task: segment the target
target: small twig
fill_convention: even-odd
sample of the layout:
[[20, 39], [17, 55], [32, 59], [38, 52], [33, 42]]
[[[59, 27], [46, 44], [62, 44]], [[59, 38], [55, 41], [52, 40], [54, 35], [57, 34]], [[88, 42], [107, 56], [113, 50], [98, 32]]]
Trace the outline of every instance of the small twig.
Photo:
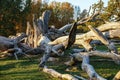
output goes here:
[[88, 80], [80, 76], [76, 75], [73, 76], [81, 80]]
[[110, 62], [114, 60], [106, 59], [92, 59], [89, 61], [96, 62], [108, 61]]

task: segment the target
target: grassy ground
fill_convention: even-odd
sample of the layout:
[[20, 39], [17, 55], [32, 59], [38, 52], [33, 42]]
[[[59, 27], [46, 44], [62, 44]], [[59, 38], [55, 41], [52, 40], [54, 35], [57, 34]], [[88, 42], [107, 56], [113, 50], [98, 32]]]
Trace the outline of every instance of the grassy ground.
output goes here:
[[[23, 57], [19, 59], [21, 60], [15, 60], [15, 58], [8, 58], [0, 59], [0, 80], [58, 80], [57, 78], [53, 78], [53, 77], [43, 72], [42, 73], [42, 69], [38, 69], [39, 59], [40, 56], [36, 56], [38, 57], [32, 57], [33, 59], [33, 61], [30, 61], [27, 59]], [[98, 73], [105, 78], [109, 79], [107, 80], [112, 80], [112, 79], [115, 75], [120, 69], [120, 65], [115, 64], [113, 61], [97, 61], [98, 58], [100, 59], [104, 59], [100, 57], [92, 57], [89, 59], [91, 60], [90, 63], [91, 64], [93, 65], [97, 73]], [[47, 66], [49, 66], [49, 68], [52, 68], [56, 70], [61, 73], [68, 73], [73, 75], [77, 75], [85, 77], [88, 77], [86, 73], [85, 72], [81, 70], [81, 63], [79, 63], [79, 64], [75, 66], [77, 67], [72, 67], [72, 70], [68, 72], [69, 71], [65, 71], [67, 67], [67, 66], [64, 65], [64, 62], [68, 60], [68, 57], [66, 53], [66, 56], [62, 57], [59, 58], [59, 61], [52, 62], [48, 62]], [[98, 46], [97, 49], [102, 50], [106, 50], [106, 47], [102, 46]], [[117, 47], [119, 47], [118, 44]]]

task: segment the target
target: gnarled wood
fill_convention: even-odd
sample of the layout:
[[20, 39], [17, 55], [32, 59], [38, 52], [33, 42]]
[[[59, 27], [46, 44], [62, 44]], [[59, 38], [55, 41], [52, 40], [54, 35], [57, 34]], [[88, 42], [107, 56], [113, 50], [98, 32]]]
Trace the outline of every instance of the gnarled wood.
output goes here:
[[120, 70], [115, 76], [113, 80], [120, 80]]
[[69, 74], [62, 74], [58, 72], [53, 69], [50, 69], [46, 67], [44, 67], [43, 70], [43, 72], [47, 73], [53, 76], [54, 77], [61, 79], [72, 80], [79, 80], [73, 76]]
[[108, 31], [109, 30], [120, 29], [120, 22], [111, 22], [104, 24], [98, 27], [97, 29], [101, 31], [102, 32]]
[[[69, 61], [69, 64], [66, 65], [70, 65], [74, 64], [75, 60], [80, 61], [82, 61], [82, 67], [81, 65], [82, 70], [83, 70], [87, 73], [91, 80], [92, 79], [95, 80], [93, 79], [98, 80], [107, 80], [97, 74], [92, 65], [89, 64], [89, 52], [79, 52], [81, 53], [76, 53], [72, 54], [72, 58], [70, 63]], [[73, 58], [74, 58], [74, 59], [73, 60]]]

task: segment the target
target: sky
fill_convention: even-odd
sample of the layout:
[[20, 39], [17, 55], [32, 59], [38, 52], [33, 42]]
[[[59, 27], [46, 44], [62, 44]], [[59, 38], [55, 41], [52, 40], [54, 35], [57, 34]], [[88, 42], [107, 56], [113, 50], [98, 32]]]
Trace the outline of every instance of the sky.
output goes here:
[[[100, 0], [49, 0], [50, 2], [54, 1], [61, 2], [68, 2], [72, 4], [73, 5], [81, 6], [80, 7], [82, 12], [83, 9], [87, 9], [88, 10], [91, 5], [99, 1]], [[104, 2], [104, 6], [106, 6], [108, 1], [109, 0], [101, 0]]]

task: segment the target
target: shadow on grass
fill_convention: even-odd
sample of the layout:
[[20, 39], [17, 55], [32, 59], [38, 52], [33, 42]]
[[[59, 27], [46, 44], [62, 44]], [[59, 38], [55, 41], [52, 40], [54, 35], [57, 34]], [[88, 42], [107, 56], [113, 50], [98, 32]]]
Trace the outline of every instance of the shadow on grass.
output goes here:
[[17, 60], [19, 61], [12, 60], [11, 61], [7, 62], [9, 61], [0, 61], [2, 63], [6, 63], [2, 65], [0, 65], [0, 70], [4, 70], [12, 68], [15, 68], [16, 65], [19, 64], [19, 66], [28, 66], [32, 64], [37, 64], [39, 62], [31, 61], [23, 61]]

